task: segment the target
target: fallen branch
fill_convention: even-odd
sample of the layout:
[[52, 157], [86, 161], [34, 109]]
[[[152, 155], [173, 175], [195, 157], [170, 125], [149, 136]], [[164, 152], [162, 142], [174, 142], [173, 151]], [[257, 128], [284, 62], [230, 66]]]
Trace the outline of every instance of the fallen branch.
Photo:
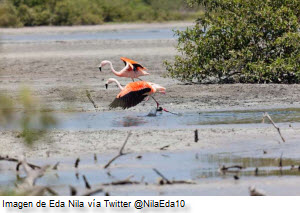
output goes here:
[[91, 187], [87, 180], [86, 176], [84, 175], [83, 174], [83, 179], [85, 183], [85, 186], [87, 189], [91, 189]]
[[98, 107], [92, 98], [88, 90], [86, 90], [86, 95], [91, 103], [92, 103], [95, 109], [99, 108]]
[[52, 169], [55, 170], [57, 170], [58, 166], [60, 162], [57, 162], [53, 167]]
[[199, 139], [198, 136], [198, 132], [197, 128], [194, 132], [194, 142], [196, 142], [197, 143]]
[[103, 189], [102, 188], [98, 188], [98, 189], [91, 190], [81, 195], [82, 196], [91, 196], [98, 193], [103, 192]]
[[[19, 167], [21, 164], [21, 163], [18, 159], [14, 158], [11, 158], [7, 156], [5, 157], [0, 156], [0, 162], [1, 160], [5, 161], [16, 162], [18, 163], [16, 167], [16, 171], [19, 171]], [[37, 169], [35, 168], [41, 169], [41, 167], [30, 163], [26, 163], [33, 169]]]
[[127, 142], [132, 133], [130, 132], [129, 132], [120, 150], [118, 155], [111, 159], [104, 167], [104, 169], [108, 168], [113, 161], [114, 161], [121, 156], [126, 154], [127, 153], [123, 153], [123, 149], [124, 149]]
[[79, 168], [78, 167], [80, 161], [80, 158], [77, 158], [75, 162], [75, 168]]
[[165, 180], [167, 184], [172, 184], [171, 181], [170, 181], [156, 169], [154, 168], [153, 167], [153, 171], [157, 174], [164, 180]]
[[111, 182], [112, 183], [108, 183], [102, 184], [106, 186], [109, 185], [130, 185], [135, 184], [139, 184], [141, 183], [137, 181], [133, 181], [129, 180], [134, 176], [129, 176], [129, 177], [123, 180]]
[[70, 192], [71, 196], [76, 196], [77, 192], [76, 188], [70, 185], [69, 188], [70, 188]]
[[263, 116], [263, 118], [262, 122], [264, 123], [264, 119], [267, 118], [269, 119], [272, 124], [277, 130], [283, 142], [285, 142], [285, 140], [282, 135], [279, 127], [275, 124], [270, 116], [266, 111]]
[[169, 147], [171, 146], [169, 145], [167, 145], [162, 147], [161, 146], [160, 150], [165, 150]]
[[244, 168], [245, 167], [243, 167], [239, 165], [235, 165], [226, 167], [224, 164], [220, 169], [220, 171], [225, 172], [231, 169], [239, 169], [240, 170]]

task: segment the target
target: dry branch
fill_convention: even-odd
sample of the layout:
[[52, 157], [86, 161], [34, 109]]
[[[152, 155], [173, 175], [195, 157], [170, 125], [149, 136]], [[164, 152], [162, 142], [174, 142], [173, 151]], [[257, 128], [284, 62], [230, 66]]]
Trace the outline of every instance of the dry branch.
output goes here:
[[55, 170], [57, 170], [58, 166], [60, 162], [57, 162], [53, 167], [52, 169]]
[[102, 188], [98, 188], [98, 189], [88, 191], [85, 193], [81, 195], [83, 196], [91, 196], [98, 193], [103, 192], [103, 189]]
[[199, 139], [198, 136], [198, 132], [197, 128], [194, 132], [194, 142], [196, 142], [197, 143]]
[[78, 167], [80, 161], [80, 158], [77, 158], [75, 162], [75, 168], [79, 168]]
[[[19, 171], [19, 167], [21, 164], [21, 163], [18, 159], [9, 157], [8, 156], [4, 157], [0, 156], [0, 162], [1, 160], [5, 161], [16, 162], [18, 163], [16, 167], [16, 171]], [[26, 163], [33, 169], [37, 169], [35, 168], [41, 169], [41, 167], [30, 163]]]
[[161, 146], [160, 150], [165, 150], [169, 147], [171, 146], [169, 145], [167, 145], [162, 147]]
[[127, 153], [123, 153], [123, 149], [124, 149], [127, 142], [132, 133], [130, 132], [128, 132], [128, 134], [120, 150], [118, 155], [111, 159], [104, 167], [104, 169], [108, 168], [113, 161], [114, 161], [121, 156], [126, 154]]
[[156, 169], [154, 168], [153, 167], [153, 171], [157, 174], [164, 180], [165, 180], [167, 184], [172, 184], [171, 181], [170, 181]]
[[263, 116], [263, 121], [264, 123], [264, 119], [267, 118], [269, 119], [272, 124], [277, 130], [283, 142], [285, 142], [285, 140], [282, 135], [280, 129], [274, 122], [270, 116], [266, 111]]
[[85, 183], [85, 186], [87, 189], [91, 189], [91, 187], [87, 180], [86, 176], [84, 175], [83, 174], [83, 179]]
[[98, 107], [92, 98], [88, 90], [86, 90], [86, 95], [91, 103], [92, 103], [95, 109], [99, 108]]
[[139, 184], [142, 182], [134, 181], [129, 180], [133, 177], [132, 175], [123, 180], [116, 181], [109, 183], [102, 184], [105, 185], [128, 185], [135, 184]]
[[243, 167], [239, 165], [235, 165], [226, 167], [224, 164], [220, 169], [220, 170], [224, 172], [229, 170], [232, 169], [239, 169], [240, 170], [244, 168], [245, 167]]

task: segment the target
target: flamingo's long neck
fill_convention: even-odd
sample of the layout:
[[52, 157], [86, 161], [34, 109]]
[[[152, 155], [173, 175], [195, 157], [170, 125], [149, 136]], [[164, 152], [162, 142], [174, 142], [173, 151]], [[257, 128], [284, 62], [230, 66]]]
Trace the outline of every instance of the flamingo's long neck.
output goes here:
[[[111, 70], [116, 76], [120, 76], [120, 72], [117, 72], [113, 67], [112, 62], [109, 61], [109, 63]], [[115, 82], [118, 84], [119, 86], [119, 82]]]
[[113, 81], [117, 84], [121, 91], [122, 89], [123, 91], [123, 88], [119, 82], [115, 79]]

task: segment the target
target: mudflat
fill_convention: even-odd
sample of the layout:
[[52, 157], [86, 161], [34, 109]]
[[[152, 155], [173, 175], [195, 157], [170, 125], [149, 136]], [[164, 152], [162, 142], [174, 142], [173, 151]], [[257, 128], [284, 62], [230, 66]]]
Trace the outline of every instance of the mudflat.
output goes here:
[[[164, 64], [165, 60], [172, 61], [177, 54], [175, 38], [163, 39], [147, 39], [71, 40], [2, 42], [0, 48], [0, 90], [14, 100], [18, 98], [19, 92], [24, 86], [31, 89], [34, 96], [38, 98], [55, 112], [95, 112], [100, 113], [111, 112], [108, 106], [119, 92], [117, 86], [111, 85], [106, 90], [105, 83], [108, 78], [114, 77], [118, 79], [123, 86], [132, 80], [114, 76], [109, 67], [104, 67], [100, 73], [98, 67], [102, 60], [110, 60], [116, 70], [120, 70], [125, 66], [119, 57], [132, 58], [148, 68], [149, 76], [140, 77], [144, 80], [157, 83], [167, 88], [166, 95], [155, 95], [161, 105], [171, 111], [181, 112], [183, 117], [185, 112], [193, 112], [245, 110], [260, 110], [265, 111], [278, 108], [300, 108], [300, 85], [256, 84], [239, 84], [213, 85], [187, 84], [168, 77]], [[280, 123], [281, 132], [286, 139], [286, 143], [282, 142], [275, 128], [271, 124], [259, 125], [228, 125], [218, 126], [214, 125], [199, 129], [199, 141], [194, 143], [194, 131], [197, 127], [164, 129], [154, 128], [141, 128], [133, 126], [128, 128], [104, 130], [50, 130], [47, 139], [43, 139], [30, 148], [24, 145], [16, 130], [1, 130], [0, 154], [16, 157], [25, 154], [30, 159], [35, 160], [49, 156], [62, 158], [67, 157], [72, 158], [96, 154], [110, 155], [118, 152], [129, 130], [133, 133], [128, 142], [126, 150], [132, 153], [157, 153], [162, 154], [166, 151], [173, 153], [196, 151], [216, 154], [225, 152], [231, 155], [242, 155], [241, 153], [249, 152], [250, 157], [267, 156], [276, 160], [285, 149], [284, 158], [298, 159], [300, 152], [298, 143], [300, 126], [298, 124]], [[192, 25], [192, 23], [166, 23], [162, 24], [130, 24], [77, 27], [46, 27], [11, 29], [0, 29], [0, 33], [7, 35], [42, 34], [64, 34], [80, 32], [90, 33], [115, 31], [119, 33], [128, 30], [160, 29], [176, 27], [184, 28]], [[221, 185], [222, 181], [209, 180], [212, 187], [203, 186], [196, 187], [192, 194], [219, 194], [214, 190]], [[156, 105], [151, 99], [127, 111], [147, 113]], [[245, 194], [247, 183], [242, 184], [245, 190], [237, 191], [232, 179], [226, 181], [228, 195], [237, 194]], [[87, 89], [98, 106], [96, 110], [86, 96]], [[116, 194], [128, 194], [127, 187], [120, 189], [109, 189], [116, 190]], [[175, 194], [183, 193], [188, 195], [190, 191], [184, 190], [179, 185]], [[300, 194], [300, 190], [292, 189], [291, 194]], [[142, 194], [146, 190], [142, 188], [135, 194]], [[256, 181], [249, 180], [255, 184], [261, 183]], [[279, 193], [276, 187], [273, 194]], [[169, 189], [164, 190], [170, 192], [175, 188]], [[264, 149], [268, 154], [262, 155]], [[199, 193], [204, 187], [206, 191]], [[283, 185], [289, 182], [284, 180]], [[141, 164], [146, 168], [147, 164]], [[220, 194], [226, 194], [226, 190]]]

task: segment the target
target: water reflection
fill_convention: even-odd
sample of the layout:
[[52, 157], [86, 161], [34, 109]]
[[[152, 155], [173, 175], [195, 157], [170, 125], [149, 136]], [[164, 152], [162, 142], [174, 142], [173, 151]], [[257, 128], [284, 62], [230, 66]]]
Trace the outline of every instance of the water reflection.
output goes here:
[[112, 125], [115, 127], [127, 127], [140, 126], [147, 123], [142, 117], [128, 116], [121, 118], [118, 120], [113, 120]]

